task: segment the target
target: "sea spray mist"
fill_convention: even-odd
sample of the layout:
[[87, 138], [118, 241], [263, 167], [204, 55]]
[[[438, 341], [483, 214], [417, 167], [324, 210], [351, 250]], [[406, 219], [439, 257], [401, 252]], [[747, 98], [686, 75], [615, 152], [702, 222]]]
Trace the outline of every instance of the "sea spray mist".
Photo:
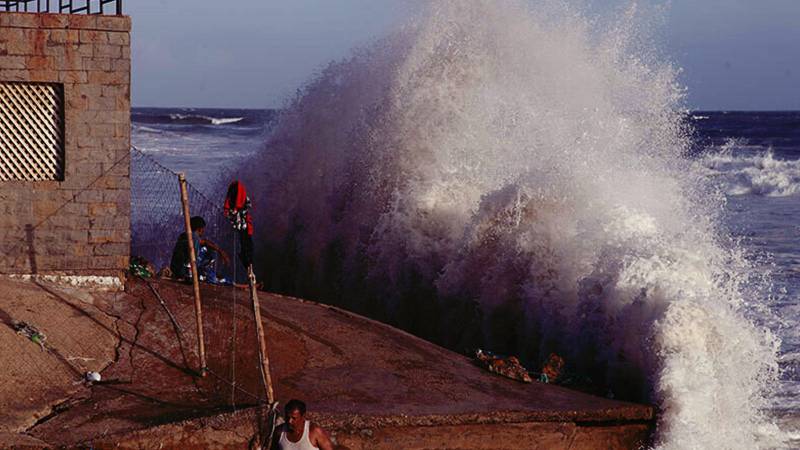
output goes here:
[[240, 169], [255, 202], [261, 274], [272, 289], [337, 304], [393, 324], [458, 351], [477, 346], [517, 355], [534, 368], [552, 351], [563, 355], [573, 371], [616, 398], [655, 403], [660, 413], [655, 444], [662, 448], [755, 448], [774, 444], [763, 439], [774, 429], [762, 412], [765, 388], [777, 377], [774, 339], [747, 320], [741, 310], [745, 295], [759, 295], [743, 286], [751, 269], [741, 250], [720, 232], [721, 194], [686, 156], [690, 145], [675, 67], [660, 59], [641, 32], [636, 7], [621, 11], [617, 20], [602, 25], [561, 2], [538, 3], [441, 1], [431, 4], [403, 29], [323, 69], [287, 106], [261, 154]]

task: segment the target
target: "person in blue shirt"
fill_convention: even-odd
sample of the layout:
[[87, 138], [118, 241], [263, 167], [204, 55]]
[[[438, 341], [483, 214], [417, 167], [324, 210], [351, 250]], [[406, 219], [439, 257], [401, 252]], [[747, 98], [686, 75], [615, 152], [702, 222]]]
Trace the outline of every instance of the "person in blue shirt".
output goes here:
[[[217, 278], [214, 266], [215, 254], [219, 255], [223, 263], [227, 265], [229, 261], [228, 255], [211, 240], [203, 238], [206, 225], [205, 220], [199, 216], [194, 216], [190, 220], [199, 280], [225, 284], [226, 280]], [[173, 279], [191, 279], [191, 273], [189, 253], [187, 242], [187, 234], [184, 232], [179, 235], [172, 252], [170, 267]]]

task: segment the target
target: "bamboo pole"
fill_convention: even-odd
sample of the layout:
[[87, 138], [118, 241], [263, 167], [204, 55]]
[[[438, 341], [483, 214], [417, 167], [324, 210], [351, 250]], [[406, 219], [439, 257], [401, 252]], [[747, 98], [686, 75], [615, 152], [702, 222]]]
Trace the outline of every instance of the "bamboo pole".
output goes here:
[[263, 384], [268, 402], [271, 408], [274, 402], [274, 397], [267, 351], [265, 334], [260, 311], [260, 307], [256, 290], [255, 279], [252, 264], [248, 268], [249, 291], [253, 306], [254, 317], [258, 341], [260, 369]]
[[187, 240], [194, 293], [197, 332], [199, 359], [200, 357], [200, 375], [204, 377], [206, 373], [206, 359], [204, 341], [203, 323], [201, 302], [199, 284], [199, 280], [196, 262], [196, 258], [190, 221], [189, 203], [185, 177], [183, 173], [178, 173], [179, 180]]

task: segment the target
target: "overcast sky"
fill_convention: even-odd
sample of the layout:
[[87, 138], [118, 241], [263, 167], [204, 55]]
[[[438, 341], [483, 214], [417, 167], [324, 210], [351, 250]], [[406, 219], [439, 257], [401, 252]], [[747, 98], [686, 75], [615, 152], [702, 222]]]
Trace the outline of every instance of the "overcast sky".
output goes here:
[[[133, 20], [132, 44], [133, 52], [132, 94], [134, 106], [243, 107], [277, 107], [327, 62], [345, 57], [354, 46], [362, 45], [382, 35], [406, 15], [404, 3], [391, 0], [137, 0], [124, 3], [126, 12]], [[681, 81], [687, 86], [689, 107], [697, 109], [752, 110], [800, 109], [800, 0], [672, 0], [662, 35], [664, 52], [683, 70]]]

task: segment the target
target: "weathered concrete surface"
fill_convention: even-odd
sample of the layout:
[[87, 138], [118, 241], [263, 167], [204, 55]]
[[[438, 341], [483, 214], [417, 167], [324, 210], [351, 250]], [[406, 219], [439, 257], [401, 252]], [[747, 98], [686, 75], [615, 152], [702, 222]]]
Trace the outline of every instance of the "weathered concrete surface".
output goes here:
[[[57, 288], [0, 278], [0, 432], [18, 432], [30, 427], [37, 420], [51, 412], [51, 407], [86, 389], [79, 382], [86, 371], [101, 371], [115, 359], [115, 349], [118, 342], [114, 319], [98, 310], [93, 304], [93, 296], [87, 292], [80, 296], [65, 294], [56, 296], [47, 291]], [[22, 321], [37, 327], [46, 337], [44, 350], [34, 342], [16, 333], [12, 327], [13, 321]]]
[[[470, 423], [454, 425], [437, 425], [433, 424], [410, 426], [389, 426], [383, 425], [358, 429], [347, 428], [342, 421], [327, 414], [308, 414], [313, 421], [331, 431], [338, 450], [364, 450], [397, 449], [411, 450], [434, 449], [464, 449], [507, 450], [534, 449], [548, 450], [571, 449], [639, 449], [650, 431], [649, 424], [637, 423], [580, 425], [572, 422]], [[227, 448], [243, 448], [255, 432], [253, 416], [249, 410], [236, 413], [219, 415], [214, 417], [171, 424], [127, 434], [113, 439], [114, 448], [136, 449]]]
[[[308, 402], [311, 419], [329, 429], [341, 449], [418, 448], [635, 448], [647, 438], [652, 421], [653, 408], [594, 397], [550, 385], [524, 384], [485, 372], [466, 358], [377, 322], [316, 303], [261, 293], [276, 396], [282, 403], [295, 396]], [[114, 314], [118, 323], [119, 359], [103, 371], [104, 382], [69, 402], [56, 413], [27, 430], [27, 436], [55, 445], [117, 446], [121, 448], [242, 448], [255, 432], [256, 408], [252, 408], [261, 392], [255, 362], [255, 338], [246, 291], [203, 285], [206, 343], [212, 374], [202, 379], [191, 375], [196, 363], [191, 287], [163, 280], [153, 284], [184, 329], [179, 341], [166, 314], [144, 282], [131, 282], [128, 292], [95, 307]], [[224, 379], [236, 379], [235, 390]]]

